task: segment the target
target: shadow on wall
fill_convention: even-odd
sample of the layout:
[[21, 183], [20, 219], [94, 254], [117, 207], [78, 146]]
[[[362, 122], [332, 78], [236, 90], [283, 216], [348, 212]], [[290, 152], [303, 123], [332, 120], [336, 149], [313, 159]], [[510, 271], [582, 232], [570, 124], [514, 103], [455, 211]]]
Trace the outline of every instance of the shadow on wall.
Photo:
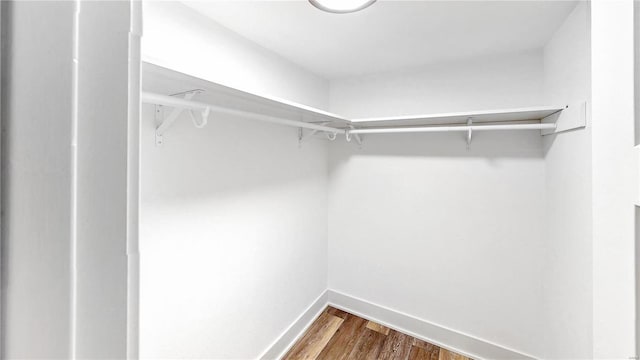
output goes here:
[[154, 106], [144, 106], [142, 120], [142, 201], [174, 198], [183, 201], [193, 198], [227, 197], [237, 193], [247, 194], [256, 191], [294, 191], [298, 187], [316, 186], [320, 192], [327, 179], [328, 169], [328, 154], [332, 153], [332, 166], [348, 160], [352, 157], [391, 157], [437, 159], [472, 159], [488, 162], [491, 167], [500, 167], [501, 161], [519, 159], [543, 159], [542, 138], [538, 131], [512, 131], [474, 132], [471, 146], [467, 149], [466, 132], [365, 135], [361, 147], [354, 141], [347, 143], [343, 135], [331, 142], [319, 139], [310, 139], [298, 144], [297, 129], [226, 116], [212, 116], [204, 129], [195, 129], [187, 115], [181, 116], [166, 135], [163, 146], [156, 146], [154, 142]]
[[[544, 139], [543, 146], [543, 153], [545, 158], [553, 147], [559, 135], [561, 137], [565, 136], [569, 137], [577, 137], [581, 136], [581, 134], [585, 132], [585, 128], [580, 128], [572, 129], [544, 136], [543, 139]], [[588, 138], [582, 141], [589, 141], [589, 138]], [[586, 136], [590, 136], [588, 131]]]
[[363, 145], [359, 147], [355, 142], [346, 143], [343, 138], [338, 138], [331, 146], [334, 162], [347, 161], [350, 157], [359, 156], [401, 157], [408, 158], [462, 158], [484, 160], [497, 166], [501, 160], [514, 159], [540, 159], [544, 157], [542, 146], [542, 137], [538, 131], [497, 131], [493, 132], [473, 132], [472, 142], [467, 149], [466, 132], [434, 133], [385, 134], [367, 135], [363, 137]]
[[322, 140], [309, 140], [298, 146], [297, 129], [218, 115], [211, 116], [208, 125], [201, 129], [195, 129], [188, 116], [182, 115], [169, 130], [162, 146], [155, 146], [154, 125], [154, 106], [143, 106], [141, 139], [141, 166], [142, 202], [158, 199], [175, 199], [181, 201], [200, 200], [213, 197], [228, 197], [238, 193], [247, 194], [258, 191], [295, 191], [302, 188], [316, 188], [323, 193], [327, 175], [327, 142]]

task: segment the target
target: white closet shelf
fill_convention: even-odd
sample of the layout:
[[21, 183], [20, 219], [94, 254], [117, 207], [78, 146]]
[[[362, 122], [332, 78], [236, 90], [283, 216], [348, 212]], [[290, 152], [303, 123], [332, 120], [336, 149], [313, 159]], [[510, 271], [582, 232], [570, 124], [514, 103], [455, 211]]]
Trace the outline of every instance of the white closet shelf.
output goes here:
[[431, 114], [389, 117], [384, 117], [353, 119], [350, 121], [359, 127], [402, 126], [431, 125], [452, 125], [457, 124], [466, 125], [469, 118], [474, 124], [483, 123], [506, 122], [539, 122], [545, 118], [561, 111], [567, 106], [539, 106], [537, 107], [517, 108], [462, 112]]
[[556, 130], [556, 122], [547, 122], [543, 123], [543, 119], [547, 119], [551, 116], [564, 110], [567, 106], [540, 106], [534, 107], [463, 112], [418, 115], [410, 116], [386, 117], [355, 119], [350, 121], [354, 129], [350, 130], [350, 134], [372, 134], [426, 132], [449, 132], [453, 131], [468, 132], [468, 140], [470, 144], [472, 131], [524, 130]]
[[[282, 125], [305, 128], [315, 130], [341, 134], [345, 132], [343, 129], [321, 125], [311, 122], [307, 122], [296, 120], [292, 120], [279, 117], [225, 107], [202, 102], [183, 99], [179, 97], [175, 97], [147, 92], [142, 92], [141, 97], [142, 102], [146, 103], [171, 107], [176, 109], [196, 111], [201, 111], [205, 113], [204, 117], [206, 118], [210, 112], [235, 116], [274, 123]], [[175, 121], [175, 117], [169, 117], [155, 130], [162, 135], [170, 125], [166, 123], [169, 119], [173, 119], [171, 122]]]
[[[204, 91], [194, 99], [202, 103], [206, 102], [221, 107], [229, 107], [235, 110], [266, 114], [272, 116], [284, 117], [288, 119], [300, 119], [305, 122], [320, 123], [329, 123], [333, 125], [348, 124], [348, 120], [341, 116], [333, 113], [295, 102], [272, 96], [254, 93], [196, 77], [147, 62], [143, 62], [142, 67], [145, 83], [151, 83], [151, 88], [171, 89], [167, 95], [187, 92], [196, 89], [200, 89]], [[148, 95], [153, 91], [146, 91]]]
[[[144, 91], [141, 102], [172, 107], [173, 111], [157, 129], [156, 134], [161, 138], [157, 143], [162, 143], [161, 137], [182, 110], [189, 110], [194, 123], [198, 128], [204, 126], [210, 113], [224, 114], [283, 125], [327, 133], [332, 140], [336, 134], [344, 134], [349, 141], [353, 134], [360, 143], [359, 134], [463, 131], [468, 133], [468, 143], [473, 131], [516, 130], [555, 130], [557, 125], [553, 119], [567, 106], [543, 106], [520, 108], [402, 116], [352, 119], [297, 103], [273, 97], [260, 95], [212, 82], [200, 79], [155, 65], [146, 63], [143, 66], [144, 73], [165, 86], [173, 84], [174, 93], [183, 94], [178, 96], [171, 96]], [[184, 93], [194, 89], [204, 89], [196, 102], [190, 96], [186, 97]], [[202, 120], [197, 121], [193, 111], [201, 111]]]

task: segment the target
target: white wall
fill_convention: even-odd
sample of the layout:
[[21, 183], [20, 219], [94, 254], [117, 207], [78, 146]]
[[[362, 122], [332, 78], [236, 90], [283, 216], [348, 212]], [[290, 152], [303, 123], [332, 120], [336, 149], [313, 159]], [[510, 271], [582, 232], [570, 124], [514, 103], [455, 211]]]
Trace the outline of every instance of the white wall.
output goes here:
[[[298, 146], [297, 129], [212, 114], [206, 129], [196, 129], [184, 114], [169, 131], [162, 147], [155, 146], [153, 106], [144, 105], [142, 118], [141, 201], [140, 358], [257, 358], [327, 289], [327, 144], [323, 141], [310, 140]], [[184, 64], [164, 63], [203, 78], [326, 108], [328, 83], [249, 43], [181, 5], [146, 3], [144, 41], [145, 49], [165, 35], [160, 47], [167, 47], [179, 61], [196, 61], [187, 64], [192, 71], [185, 71]], [[193, 46], [193, 41], [205, 41], [218, 47], [204, 49], [197, 58], [189, 56], [190, 50], [171, 45], [172, 40]], [[145, 90], [172, 94], [171, 84], [147, 77], [143, 79]], [[168, 12], [174, 17], [161, 25], [167, 28], [158, 33], [160, 22], [167, 18]], [[201, 36], [197, 40], [184, 34], [193, 32]], [[206, 93], [198, 97], [206, 102]]]
[[279, 56], [242, 37], [180, 3], [172, 1], [144, 1], [144, 27], [143, 60], [197, 77], [258, 94], [276, 97], [323, 109], [328, 108], [328, 82]]
[[[544, 265], [543, 283], [545, 324], [544, 341], [546, 345], [542, 354], [546, 358], [589, 358], [592, 354], [592, 245], [591, 178], [591, 123], [589, 118], [587, 128], [544, 137], [546, 185], [546, 198], [544, 234], [546, 244], [542, 261]], [[590, 64], [589, 3], [583, 2], [578, 5], [544, 48], [544, 93], [547, 104], [573, 104], [590, 100]]]
[[635, 333], [634, 248], [635, 203], [637, 199], [638, 174], [637, 153], [634, 147], [634, 86], [633, 9], [633, 1], [592, 1], [592, 45], [591, 49], [592, 63], [592, 130], [593, 232], [593, 352], [595, 358], [627, 358], [635, 356]]
[[127, 144], [128, 148], [127, 173], [128, 214], [127, 229], [127, 288], [127, 359], [139, 359], [139, 294], [140, 290], [139, 277], [139, 264], [140, 186], [140, 134], [141, 104], [139, 100], [142, 82], [141, 42], [143, 18], [141, 2], [131, 2], [131, 8], [129, 42], [129, 91], [130, 100], [138, 99], [129, 103], [129, 126]]
[[[590, 75], [594, 75], [593, 122], [589, 119], [587, 128], [541, 138], [538, 133], [478, 133], [469, 152], [459, 134], [439, 134], [368, 136], [362, 149], [340, 142], [330, 144], [328, 169], [323, 167], [325, 144], [311, 144], [292, 151], [293, 134], [264, 125], [222, 122], [197, 133], [183, 120], [174, 130], [180, 146], [153, 147], [150, 108], [146, 109], [143, 134], [144, 206], [143, 280], [142, 355], [152, 357], [218, 356], [254, 357], [299, 314], [321, 292], [326, 271], [322, 265], [322, 208], [328, 206], [328, 259], [330, 288], [538, 357], [553, 358], [624, 357], [633, 356], [633, 204], [637, 194], [629, 188], [636, 170], [625, 140], [634, 140], [626, 79], [632, 80], [627, 49], [630, 3], [615, 2], [610, 5], [594, 5], [598, 20], [589, 28], [590, 4], [581, 2], [543, 50], [497, 56], [330, 82], [329, 98], [327, 83], [176, 4], [147, 5], [149, 45], [146, 59], [193, 75], [263, 94], [274, 95], [356, 117], [456, 111], [566, 103], [590, 99]], [[241, 253], [248, 262], [267, 262], [261, 271], [236, 263]], [[328, 200], [317, 196], [324, 191], [323, 171], [329, 171]], [[250, 227], [237, 232], [248, 220], [259, 223], [260, 237]], [[265, 319], [264, 310], [280, 298], [291, 302], [268, 308], [274, 313]], [[247, 236], [248, 243], [211, 241]], [[275, 281], [282, 274], [296, 275], [285, 285]], [[260, 173], [249, 164], [274, 164]], [[262, 319], [247, 336], [246, 329], [258, 316]], [[268, 142], [253, 130], [271, 134]], [[189, 246], [175, 246], [180, 235]], [[260, 302], [246, 299], [263, 292]], [[264, 238], [280, 247], [266, 248]], [[298, 264], [289, 257], [301, 253]], [[591, 43], [589, 30], [598, 32]], [[228, 341], [207, 341], [217, 336]], [[205, 161], [217, 168], [201, 167]], [[223, 44], [215, 49], [205, 43]]]
[[130, 44], [131, 16], [131, 2], [125, 1], [81, 2], [78, 26], [78, 46], [77, 105], [76, 149], [76, 173], [75, 186], [76, 218], [73, 225], [76, 229], [75, 260], [75, 343], [74, 356], [78, 359], [125, 359], [127, 352], [127, 317], [137, 315], [128, 313], [128, 277], [129, 203], [138, 203], [135, 189], [127, 185], [129, 171], [138, 171], [129, 164], [129, 152], [136, 153], [137, 132], [133, 132], [134, 148], [129, 147], [130, 123], [137, 125], [140, 116], [129, 117], [129, 105], [139, 106], [139, 91], [129, 91], [130, 82], [135, 82], [137, 74], [130, 76], [129, 65], [139, 66], [139, 59], [129, 57], [130, 52], [139, 53]]
[[542, 80], [543, 72], [541, 51], [535, 50], [521, 53], [498, 55], [464, 61], [451, 62], [389, 73], [375, 74], [362, 77], [350, 78], [331, 81], [330, 111], [349, 117], [367, 117], [467, 111], [533, 106], [542, 104]]
[[[640, 172], [640, 79], [640, 51], [640, 2], [634, 2], [634, 94], [634, 104], [635, 140], [637, 161], [638, 165], [636, 169]], [[635, 328], [636, 356], [640, 356], [640, 317], [637, 316], [640, 314], [640, 181], [637, 181], [638, 190], [635, 211], [636, 215], [635, 226], [635, 282], [636, 326]]]
[[129, 2], [52, 2], [3, 2], [7, 22], [2, 41], [7, 41], [6, 66], [3, 70], [3, 190], [3, 332], [3, 358], [12, 359], [125, 358], [127, 342], [127, 171], [128, 110], [130, 102], [137, 103], [139, 93], [129, 94]]
[[305, 143], [299, 149], [295, 129], [219, 116], [204, 129], [198, 130], [184, 117], [170, 130], [171, 138], [161, 147], [155, 147], [153, 132], [153, 108], [145, 105], [142, 120], [142, 153], [141, 258], [140, 353], [142, 358], [257, 358], [327, 287], [327, 240], [326, 144], [319, 141]]
[[72, 97], [72, 83], [73, 33], [75, 4], [71, 2], [3, 2], [6, 31], [3, 35], [5, 62], [3, 72], [3, 173], [3, 292], [3, 359], [49, 358], [70, 358], [72, 341], [72, 259], [71, 255], [72, 187]]
[[[534, 132], [476, 133], [470, 151], [466, 150], [464, 136], [456, 133], [366, 136], [361, 150], [352, 144], [334, 143], [330, 149], [329, 227], [329, 288], [522, 352], [540, 356], [545, 346], [538, 340], [543, 336], [542, 311], [542, 271], [544, 219], [545, 167], [540, 133]], [[538, 51], [428, 68], [398, 75], [384, 74], [363, 79], [332, 82], [332, 111], [353, 116], [369, 116], [373, 114], [422, 113], [528, 106], [542, 103], [542, 53]]]
[[[536, 283], [538, 296], [532, 308], [524, 301], [518, 311], [529, 312], [530, 320], [509, 324], [510, 316], [495, 314], [490, 326], [474, 327], [472, 319], [483, 309], [475, 307], [463, 315], [469, 322], [457, 321], [461, 305], [449, 302], [452, 308], [420, 310], [419, 302], [435, 300], [413, 296], [413, 302], [405, 303], [379, 296], [380, 303], [417, 316], [538, 356], [549, 358], [584, 358], [592, 355], [591, 202], [591, 131], [589, 122], [588, 128], [545, 137], [540, 173], [543, 177], [543, 188], [534, 188], [540, 199], [532, 202], [540, 207], [535, 219], [542, 228], [528, 235], [534, 243], [539, 264], [531, 264], [536, 269], [525, 282]], [[456, 111], [551, 104], [569, 104], [590, 99], [590, 70], [589, 3], [580, 3], [542, 51], [443, 65], [394, 73], [378, 74], [360, 78], [331, 81], [331, 111], [357, 117], [382, 115]], [[366, 190], [349, 189], [357, 194], [358, 201], [340, 199], [334, 207], [334, 191], [346, 191], [347, 183], [370, 182], [394, 184], [394, 179], [367, 172], [376, 168], [403, 168], [401, 184], [405, 192], [424, 192], [423, 188], [434, 181], [428, 177], [432, 171], [449, 180], [446, 184], [459, 190], [448, 201], [458, 202], [469, 197], [460, 175], [449, 169], [442, 169], [429, 163], [422, 177], [408, 169], [422, 163], [397, 165], [400, 159], [384, 155], [386, 151], [408, 155], [406, 150], [392, 151], [393, 147], [419, 149], [418, 145], [406, 145], [412, 141], [436, 142], [440, 134], [433, 137], [398, 140], [384, 151], [371, 149], [384, 146], [373, 137], [366, 140], [363, 151], [350, 148], [336, 150], [333, 155], [330, 200], [330, 287], [367, 299], [375, 299], [374, 293], [388, 291], [389, 282], [375, 280], [359, 282], [345, 280], [345, 274], [355, 274], [344, 265], [334, 268], [335, 257], [344, 252], [345, 241], [357, 244], [359, 240], [345, 240], [356, 233], [346, 229], [347, 224], [331, 219], [349, 216], [374, 205], [361, 203]], [[380, 210], [374, 230], [357, 236], [364, 239], [370, 235], [379, 242], [380, 227], [390, 231], [381, 236], [391, 237], [391, 227], [379, 224], [389, 215], [388, 224], [402, 223], [396, 230], [420, 219], [405, 213], [408, 219], [396, 218], [393, 211]], [[534, 331], [544, 340], [533, 343], [527, 337], [501, 333], [496, 330], [504, 326], [542, 326], [534, 319], [544, 317], [544, 327]], [[407, 207], [419, 212], [435, 207], [446, 208], [447, 203], [423, 204], [386, 198], [374, 208], [382, 209]], [[401, 232], [401, 239], [425, 237], [439, 231], [432, 229], [421, 229], [413, 233]], [[455, 154], [424, 146], [423, 154], [430, 156], [452, 156], [461, 161]], [[516, 143], [512, 150], [497, 137], [494, 150], [508, 152], [522, 146]], [[494, 197], [510, 196], [526, 203], [525, 195], [515, 191], [509, 195], [506, 190]], [[384, 251], [367, 250], [369, 259], [383, 256]], [[475, 170], [473, 182], [483, 181], [482, 171]], [[401, 270], [391, 270], [391, 276], [409, 275], [408, 268], [404, 274]], [[375, 265], [381, 270], [389, 271], [390, 265]], [[455, 297], [451, 294], [437, 293], [443, 299]], [[354, 203], [349, 210], [342, 209], [345, 203]], [[473, 146], [468, 158], [473, 158], [473, 151], [482, 151]], [[473, 212], [475, 218], [483, 219], [484, 214]], [[483, 240], [483, 232], [478, 232], [473, 235]], [[440, 224], [455, 221], [445, 217]], [[436, 281], [423, 273], [420, 278]], [[443, 242], [452, 236], [439, 235]], [[475, 272], [491, 267], [474, 267]], [[447, 143], [439, 143], [440, 149], [447, 148]], [[396, 291], [404, 293], [407, 289], [402, 287]], [[515, 285], [502, 283], [508, 289]], [[520, 296], [525, 299], [528, 295], [523, 291]], [[489, 175], [496, 170], [485, 169]]]

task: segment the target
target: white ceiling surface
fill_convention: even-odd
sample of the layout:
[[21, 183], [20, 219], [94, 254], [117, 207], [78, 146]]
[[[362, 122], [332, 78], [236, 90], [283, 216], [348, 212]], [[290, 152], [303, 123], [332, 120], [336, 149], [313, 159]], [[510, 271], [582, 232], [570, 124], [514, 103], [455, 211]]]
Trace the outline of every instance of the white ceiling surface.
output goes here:
[[380, 0], [365, 10], [349, 14], [335, 14], [322, 12], [304, 0], [280, 1], [250, 0], [216, 0], [212, 1], [182, 1], [188, 6], [240, 35], [321, 76], [331, 79], [383, 72], [446, 61], [542, 48], [576, 5], [577, 1], [416, 1]]

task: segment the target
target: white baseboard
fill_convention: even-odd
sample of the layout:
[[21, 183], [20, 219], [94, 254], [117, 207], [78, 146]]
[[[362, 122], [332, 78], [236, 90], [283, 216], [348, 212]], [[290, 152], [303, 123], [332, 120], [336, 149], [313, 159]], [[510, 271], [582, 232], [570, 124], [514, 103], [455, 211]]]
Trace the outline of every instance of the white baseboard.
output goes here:
[[264, 360], [279, 359], [283, 357], [290, 348], [305, 332], [314, 321], [328, 305], [328, 290], [325, 290], [277, 339], [259, 356], [259, 359]]
[[415, 317], [362, 299], [329, 289], [328, 299], [329, 305], [361, 317], [384, 325], [398, 331], [458, 353], [465, 355], [474, 359], [493, 359], [497, 360], [504, 359], [534, 359], [534, 357], [454, 330]]
[[513, 360], [518, 359], [536, 359], [533, 356], [495, 344], [485, 340], [444, 327], [399, 311], [366, 301], [362, 299], [332, 290], [325, 290], [258, 358], [262, 360], [281, 359], [286, 353], [305, 332], [314, 321], [328, 305], [381, 324], [406, 334], [475, 359]]

